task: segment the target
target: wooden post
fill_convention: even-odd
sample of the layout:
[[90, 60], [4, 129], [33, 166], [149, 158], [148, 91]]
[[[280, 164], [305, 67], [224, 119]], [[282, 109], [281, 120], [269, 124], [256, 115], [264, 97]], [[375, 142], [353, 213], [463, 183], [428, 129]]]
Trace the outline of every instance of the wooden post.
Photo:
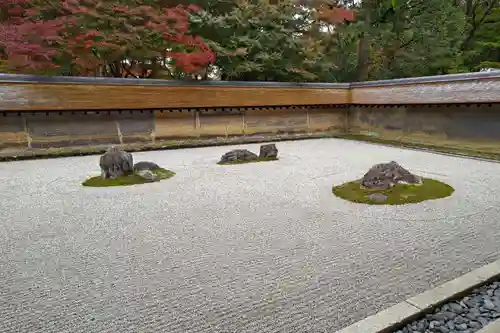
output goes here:
[[120, 144], [123, 144], [123, 138], [120, 128], [119, 123], [120, 122], [116, 121], [115, 122], [116, 127], [119, 140]]
[[23, 115], [22, 117], [23, 121], [24, 131], [26, 136], [28, 148], [32, 149], [32, 139], [29, 133], [29, 130], [26, 117]]

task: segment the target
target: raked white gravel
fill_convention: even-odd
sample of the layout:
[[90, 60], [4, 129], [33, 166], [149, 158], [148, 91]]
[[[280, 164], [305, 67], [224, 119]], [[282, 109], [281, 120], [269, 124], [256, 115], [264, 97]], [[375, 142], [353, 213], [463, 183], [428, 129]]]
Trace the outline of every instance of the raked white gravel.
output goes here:
[[[176, 177], [158, 183], [116, 188], [85, 188], [79, 184], [90, 175], [99, 173], [98, 156], [0, 163], [0, 332], [13, 333], [191, 333], [315, 333], [332, 332], [500, 257], [500, 164], [333, 139], [277, 143], [280, 161], [221, 167], [215, 164], [223, 153], [235, 147], [220, 147], [135, 153], [134, 161], [150, 160], [176, 172]], [[374, 164], [394, 160], [411, 171], [447, 182], [457, 190], [450, 198], [406, 206], [368, 206], [349, 203], [332, 195], [332, 185], [360, 177]], [[258, 152], [258, 144], [237, 146]]]

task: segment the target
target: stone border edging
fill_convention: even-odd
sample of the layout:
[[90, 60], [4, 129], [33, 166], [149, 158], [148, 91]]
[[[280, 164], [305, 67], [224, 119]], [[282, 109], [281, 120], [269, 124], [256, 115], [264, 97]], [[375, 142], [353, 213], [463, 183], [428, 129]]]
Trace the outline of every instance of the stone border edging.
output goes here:
[[491, 323], [477, 332], [478, 333], [499, 333], [500, 331], [500, 319]]
[[[116, 144], [116, 146], [131, 152], [135, 152], [169, 150], [234, 145], [258, 143], [266, 143], [314, 139], [341, 139], [351, 141], [356, 141], [374, 145], [405, 149], [430, 153], [447, 156], [470, 159], [489, 162], [500, 163], [500, 157], [491, 158], [476, 156], [458, 152], [447, 152], [439, 150], [439, 147], [416, 147], [409, 143], [402, 142], [397, 144], [387, 141], [382, 140], [378, 142], [371, 141], [369, 137], [361, 135], [354, 137], [348, 134], [344, 134], [324, 132], [316, 132], [312, 133], [296, 133], [281, 135], [263, 135], [241, 136], [225, 138], [188, 138], [184, 140], [169, 140], [161, 141], [156, 144], [141, 144], [137, 143], [125, 144]], [[94, 155], [103, 154], [110, 145], [109, 143], [95, 146], [81, 146], [49, 149], [21, 150], [9, 153], [0, 153], [0, 162], [6, 162], [37, 159], [47, 159], [68, 157]]]
[[[426, 314], [432, 310], [449, 301], [459, 297], [480, 286], [488, 283], [500, 277], [500, 259], [489, 264], [472, 271], [432, 289], [403, 301], [376, 314], [368, 317], [336, 332], [337, 333], [389, 333], [398, 329], [408, 323]], [[491, 326], [497, 329], [490, 331], [481, 331], [477, 333], [496, 333], [500, 332], [500, 320], [498, 320], [483, 329], [486, 330]]]

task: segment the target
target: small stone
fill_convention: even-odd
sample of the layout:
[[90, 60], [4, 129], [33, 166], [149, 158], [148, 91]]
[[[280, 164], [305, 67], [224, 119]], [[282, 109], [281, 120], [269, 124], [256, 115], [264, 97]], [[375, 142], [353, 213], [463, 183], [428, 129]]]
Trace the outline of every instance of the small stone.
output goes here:
[[477, 304], [471, 299], [467, 299], [469, 300], [464, 300], [463, 303], [467, 305], [468, 308], [472, 308]]
[[493, 289], [488, 289], [487, 292], [486, 292], [489, 297], [492, 297], [494, 295], [494, 291], [496, 290]]
[[430, 329], [434, 329], [436, 327], [441, 326], [440, 322], [438, 321], [434, 321], [436, 320], [432, 321], [429, 323], [429, 327]]
[[454, 322], [450, 321], [447, 323], [447, 326], [450, 330], [454, 330], [455, 329], [455, 325]]
[[464, 318], [460, 316], [457, 316], [454, 320], [454, 321], [456, 324], [460, 324], [467, 323], [467, 320]]
[[387, 196], [379, 193], [372, 193], [374, 194], [369, 194], [367, 197], [372, 200], [379, 201], [383, 201], [387, 200]]
[[470, 312], [464, 315], [470, 320], [477, 320], [475, 319], [479, 316], [474, 315], [474, 314]]
[[446, 320], [453, 320], [456, 316], [457, 318], [457, 314], [453, 312], [449, 311], [445, 311], [447, 312], [443, 312], [442, 314]]
[[499, 297], [500, 299], [500, 289], [496, 289], [494, 292], [494, 296], [496, 297]]
[[459, 304], [455, 303], [450, 303], [450, 307], [452, 311], [458, 314], [460, 314], [464, 312], [465, 311], [464, 308], [462, 308]]
[[484, 308], [489, 309], [487, 310], [491, 310], [495, 309], [495, 305], [491, 300], [487, 299], [485, 299], [484, 302]]
[[482, 317], [488, 318], [492, 318], [492, 314], [491, 312], [486, 309], [484, 310], [487, 310], [487, 311], [481, 314]]
[[441, 311], [444, 312], [451, 311], [451, 309], [449, 305], [447, 304], [446, 304], [441, 307]]
[[472, 297], [472, 300], [475, 302], [473, 303], [479, 304], [483, 302], [483, 297], [479, 295], [475, 295], [477, 296]]
[[470, 321], [472, 322], [469, 322], [468, 326], [471, 328], [478, 329], [482, 328], [482, 325], [478, 322], [474, 321]]
[[150, 181], [154, 181], [157, 180], [157, 177], [152, 171], [148, 170], [141, 170], [136, 173], [136, 174], [141, 177], [145, 179]]
[[472, 315], [477, 318], [477, 317], [481, 316], [481, 312], [476, 308], [471, 308], [469, 312]]
[[416, 325], [416, 329], [417, 331], [421, 331], [422, 332], [426, 330], [428, 326], [428, 322], [425, 320], [421, 320], [423, 321], [419, 321]]
[[483, 324], [483, 327], [487, 325], [489, 325], [487, 324], [491, 321], [483, 317], [478, 317], [477, 320], [480, 324], [481, 323], [482, 326]]
[[437, 328], [438, 332], [443, 333], [449, 333], [450, 331], [447, 327], [443, 326]]
[[437, 321], [439, 322], [448, 320], [448, 317], [443, 313], [438, 313], [431, 316], [431, 318], [432, 320]]
[[468, 326], [467, 328], [467, 324], [458, 324], [460, 325], [456, 325], [456, 329], [460, 331], [464, 331], [467, 330]]

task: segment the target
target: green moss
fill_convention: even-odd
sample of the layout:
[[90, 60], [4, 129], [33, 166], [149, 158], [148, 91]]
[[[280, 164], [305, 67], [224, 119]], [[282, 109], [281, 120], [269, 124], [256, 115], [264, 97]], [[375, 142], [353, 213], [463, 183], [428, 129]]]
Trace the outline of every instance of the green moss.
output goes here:
[[343, 134], [341, 135], [336, 135], [336, 137], [349, 140], [369, 142], [372, 143], [402, 148], [411, 148], [427, 150], [442, 153], [468, 157], [476, 157], [491, 160], [500, 160], [500, 153], [482, 151], [478, 149], [470, 149], [440, 145], [434, 145], [426, 143], [414, 143], [388, 139], [384, 138], [379, 138], [366, 135], [356, 134]]
[[259, 158], [251, 160], [245, 161], [236, 161], [224, 163], [217, 162], [217, 164], [222, 165], [229, 165], [238, 164], [257, 163], [259, 162], [274, 161], [279, 159], [277, 157], [273, 158], [269, 158], [269, 157], [267, 158]]
[[[139, 184], [149, 183], [156, 182], [147, 180], [135, 174], [130, 175], [114, 179], [104, 179], [100, 176], [91, 177], [82, 183], [83, 186], [96, 187], [124, 186]], [[158, 180], [157, 181], [173, 177], [176, 174], [172, 171], [164, 169], [158, 169], [151, 172], [158, 176]]]
[[[450, 196], [455, 191], [452, 187], [446, 184], [436, 180], [427, 178], [423, 178], [423, 184], [417, 185], [398, 184], [393, 188], [385, 190], [360, 189], [361, 180], [354, 181], [333, 187], [333, 194], [339, 197], [352, 202], [379, 205], [398, 205], [422, 202], [422, 201], [438, 199]], [[387, 196], [386, 200], [380, 201], [372, 199], [368, 196], [375, 193]]]

